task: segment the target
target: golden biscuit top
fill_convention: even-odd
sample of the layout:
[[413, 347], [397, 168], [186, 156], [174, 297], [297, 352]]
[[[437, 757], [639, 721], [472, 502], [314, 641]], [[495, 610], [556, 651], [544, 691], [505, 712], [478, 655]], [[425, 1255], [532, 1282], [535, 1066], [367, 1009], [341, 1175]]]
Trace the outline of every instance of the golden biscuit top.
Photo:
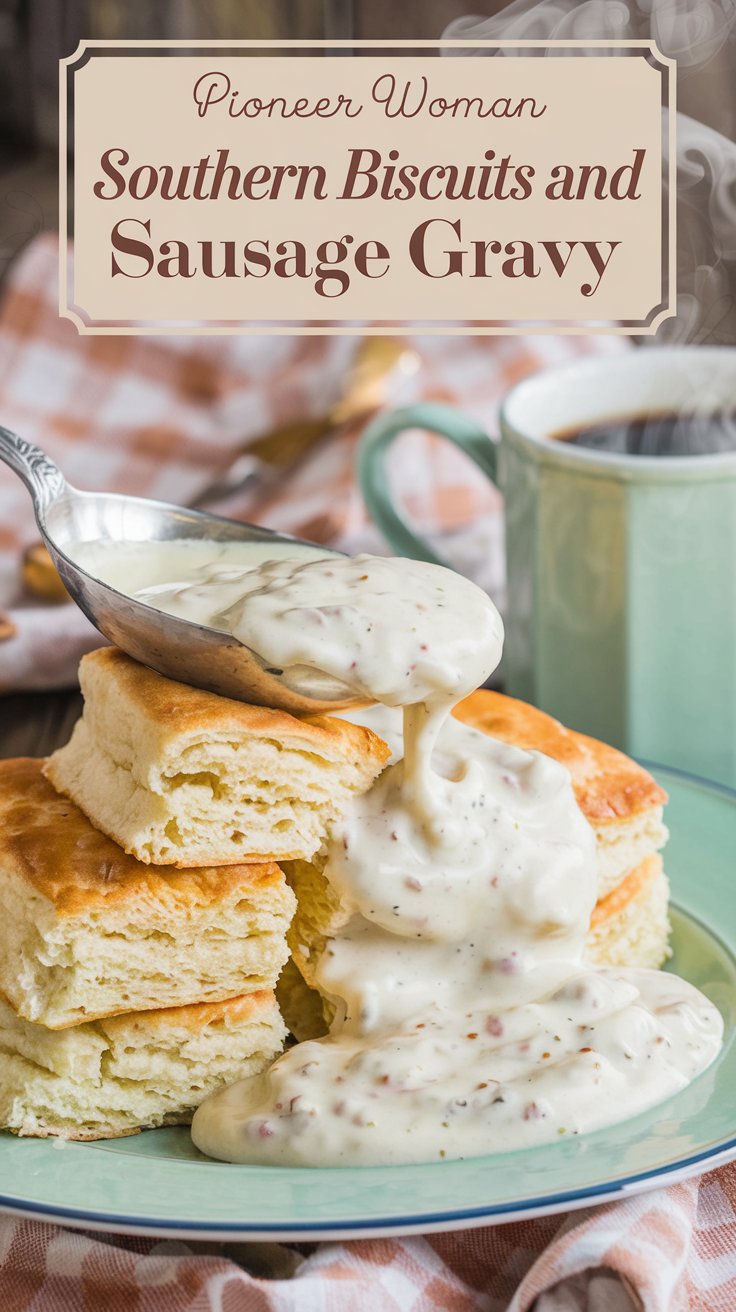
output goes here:
[[576, 799], [581, 810], [591, 824], [597, 825], [630, 819], [667, 802], [667, 795], [646, 770], [617, 749], [565, 727], [546, 713], [528, 704], [493, 691], [481, 689], [473, 693], [454, 709], [453, 714], [464, 723], [508, 744], [529, 750], [536, 750], [562, 763], [569, 770]]
[[99, 648], [83, 657], [80, 666], [80, 682], [86, 697], [112, 689], [146, 722], [163, 733], [167, 739], [179, 739], [202, 735], [206, 739], [233, 734], [273, 740], [286, 747], [323, 755], [332, 760], [373, 764], [376, 773], [389, 757], [391, 749], [368, 728], [323, 715], [296, 717], [282, 711], [240, 702], [166, 678], [142, 665], [116, 647]]
[[268, 901], [286, 891], [284, 876], [275, 862], [179, 870], [145, 865], [126, 853], [116, 843], [97, 830], [73, 802], [57, 793], [42, 773], [43, 759], [22, 758], [0, 761], [0, 880], [4, 870], [18, 876], [53, 904], [58, 917], [82, 915], [97, 908], [123, 908], [128, 902], [138, 915], [147, 910], [181, 912], [230, 902], [234, 895]]

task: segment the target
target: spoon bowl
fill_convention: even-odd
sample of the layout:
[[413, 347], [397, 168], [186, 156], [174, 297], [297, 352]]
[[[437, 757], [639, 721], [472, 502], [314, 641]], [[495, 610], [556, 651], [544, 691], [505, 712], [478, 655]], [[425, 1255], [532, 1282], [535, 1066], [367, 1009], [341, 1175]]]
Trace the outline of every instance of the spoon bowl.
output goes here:
[[229, 633], [166, 614], [111, 587], [74, 562], [73, 551], [80, 543], [102, 540], [121, 543], [184, 540], [196, 540], [315, 546], [292, 536], [159, 501], [125, 495], [84, 492], [70, 485], [46, 453], [0, 426], [0, 458], [19, 475], [31, 492], [38, 528], [69, 595], [100, 632], [129, 655], [166, 677], [241, 701], [276, 708], [295, 714], [333, 712], [367, 705], [353, 689], [323, 672], [303, 665], [277, 670]]

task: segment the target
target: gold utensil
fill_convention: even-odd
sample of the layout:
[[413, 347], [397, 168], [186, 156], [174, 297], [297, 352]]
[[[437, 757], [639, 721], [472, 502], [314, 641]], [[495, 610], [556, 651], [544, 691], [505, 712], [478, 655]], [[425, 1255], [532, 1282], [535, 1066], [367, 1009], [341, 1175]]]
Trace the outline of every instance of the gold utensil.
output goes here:
[[389, 377], [398, 369], [403, 374], [414, 373], [421, 363], [418, 354], [399, 340], [391, 338], [371, 337], [362, 342], [348, 371], [343, 389], [337, 401], [326, 414], [318, 418], [281, 426], [253, 442], [238, 454], [226, 472], [211, 483], [190, 504], [191, 508], [199, 508], [208, 502], [215, 502], [253, 482], [272, 478], [297, 462], [314, 443], [334, 428], [368, 415], [385, 401]]
[[70, 597], [54, 566], [47, 548], [40, 542], [26, 549], [23, 559], [21, 573], [25, 589], [36, 597], [56, 604], [71, 601]]
[[5, 612], [0, 611], [0, 642], [5, 641], [15, 636], [17, 629]]

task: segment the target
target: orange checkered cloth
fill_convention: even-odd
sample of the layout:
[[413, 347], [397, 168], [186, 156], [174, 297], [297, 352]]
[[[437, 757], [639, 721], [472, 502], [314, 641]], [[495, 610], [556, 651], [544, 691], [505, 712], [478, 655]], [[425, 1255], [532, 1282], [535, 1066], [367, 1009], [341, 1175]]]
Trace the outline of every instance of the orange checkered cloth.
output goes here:
[[[0, 423], [48, 452], [72, 484], [84, 489], [144, 495], [186, 505], [223, 473], [247, 443], [281, 425], [326, 414], [337, 397], [359, 340], [351, 337], [80, 337], [72, 323], [58, 316], [58, 244], [47, 235], [30, 245], [17, 263], [0, 304]], [[502, 499], [480, 471], [452, 445], [427, 433], [404, 434], [392, 452], [390, 472], [394, 492], [422, 531], [454, 566], [484, 586], [503, 608], [504, 578]], [[47, 607], [30, 604], [20, 588], [21, 552], [38, 539], [29, 496], [19, 479], [0, 463], [0, 605], [18, 628], [15, 637], [0, 643], [0, 690], [73, 686], [79, 657], [102, 639], [74, 606]], [[360, 426], [337, 429], [280, 479], [210, 509], [347, 550], [388, 554], [389, 547], [369, 521], [352, 471]], [[503, 338], [407, 338], [422, 362], [396, 399], [403, 403], [430, 398], [461, 406], [493, 435], [497, 430], [497, 408], [502, 395], [525, 374], [587, 354], [616, 353], [629, 348], [624, 339], [528, 336]]]
[[700, 1178], [609, 1205], [568, 1214], [442, 1235], [324, 1243], [292, 1249], [284, 1245], [187, 1243], [69, 1231], [53, 1225], [7, 1217], [0, 1220], [0, 1306], [13, 1312], [183, 1312], [732, 1312], [736, 1305], [736, 1165]]

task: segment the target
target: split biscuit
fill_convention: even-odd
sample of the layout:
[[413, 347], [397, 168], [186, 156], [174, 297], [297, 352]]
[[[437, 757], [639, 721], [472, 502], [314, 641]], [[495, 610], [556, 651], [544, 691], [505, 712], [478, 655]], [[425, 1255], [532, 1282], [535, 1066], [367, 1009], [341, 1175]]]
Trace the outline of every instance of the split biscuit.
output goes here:
[[[285, 863], [283, 868], [288, 882], [296, 895], [297, 909], [287, 933], [287, 941], [293, 961], [309, 987], [315, 987], [316, 966], [328, 943], [350, 918], [351, 912], [341, 904], [338, 894], [324, 873], [328, 858], [326, 853], [320, 853], [311, 861], [295, 861]], [[292, 1000], [285, 995], [287, 1023], [293, 1014], [300, 1014], [307, 1000], [297, 991]], [[332, 1015], [329, 1006], [325, 1017], [331, 1021]], [[305, 1015], [304, 1021], [314, 1019]]]
[[235, 1081], [261, 1072], [281, 1052], [286, 1031], [272, 991], [262, 991], [224, 1001], [121, 1015], [55, 1031], [19, 1018], [4, 998], [0, 998], [0, 1126], [19, 1135], [87, 1140], [124, 1136], [162, 1125], [189, 1124], [197, 1107], [214, 1092]]
[[317, 988], [308, 985], [295, 960], [291, 958], [285, 964], [275, 990], [275, 995], [280, 1011], [288, 1030], [298, 1042], [326, 1036], [329, 1031], [329, 1023], [334, 1015], [335, 1009], [320, 993]]
[[172, 871], [145, 866], [97, 830], [75, 804], [57, 793], [42, 773], [42, 761], [23, 758], [0, 763], [0, 989], [20, 1017], [56, 1030], [107, 1015], [227, 999], [273, 987], [288, 953], [284, 937], [296, 903], [279, 867], [273, 863]]
[[45, 773], [58, 791], [73, 799], [97, 827], [144, 863], [190, 867], [311, 857], [322, 846], [329, 824], [339, 816], [349, 796], [367, 790], [390, 754], [385, 744], [367, 728], [327, 716], [294, 717], [286, 713], [235, 701], [164, 678], [113, 647], [85, 655], [80, 666], [80, 680], [85, 699], [84, 712], [68, 745], [51, 755]]
[[659, 968], [671, 953], [668, 942], [671, 929], [668, 916], [669, 884], [660, 854], [654, 854], [648, 857], [611, 892], [599, 901], [593, 910], [585, 951], [585, 960], [595, 967], [626, 967]]

